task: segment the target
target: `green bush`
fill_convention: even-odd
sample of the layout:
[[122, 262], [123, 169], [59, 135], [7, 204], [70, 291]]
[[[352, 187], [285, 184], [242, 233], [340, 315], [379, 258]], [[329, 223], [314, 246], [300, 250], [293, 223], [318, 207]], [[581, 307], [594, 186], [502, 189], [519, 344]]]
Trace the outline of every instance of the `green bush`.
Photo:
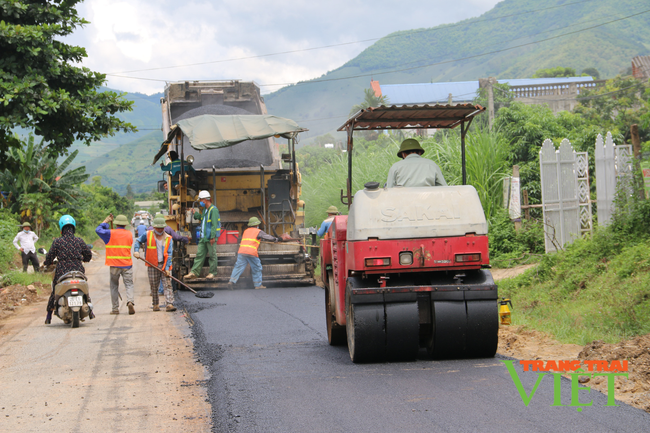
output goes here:
[[16, 215], [10, 213], [8, 209], [0, 209], [0, 273], [6, 272], [9, 268], [12, 261], [16, 253], [16, 249], [13, 245], [13, 240], [18, 232], [19, 225], [19, 221]]

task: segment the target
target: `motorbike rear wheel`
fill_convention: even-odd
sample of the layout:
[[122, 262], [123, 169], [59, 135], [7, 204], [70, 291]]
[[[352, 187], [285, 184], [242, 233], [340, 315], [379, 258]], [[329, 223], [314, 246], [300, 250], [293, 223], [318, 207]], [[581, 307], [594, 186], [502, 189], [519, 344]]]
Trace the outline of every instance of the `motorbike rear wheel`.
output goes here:
[[78, 311], [72, 311], [72, 328], [77, 328], [79, 327], [80, 319], [80, 312]]

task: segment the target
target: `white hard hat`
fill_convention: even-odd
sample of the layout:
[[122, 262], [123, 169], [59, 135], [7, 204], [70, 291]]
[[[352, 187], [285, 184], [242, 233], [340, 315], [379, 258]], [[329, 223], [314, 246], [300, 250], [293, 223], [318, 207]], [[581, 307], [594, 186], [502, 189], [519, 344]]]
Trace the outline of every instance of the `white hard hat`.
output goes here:
[[199, 199], [210, 199], [211, 197], [210, 193], [206, 190], [203, 190], [199, 192]]

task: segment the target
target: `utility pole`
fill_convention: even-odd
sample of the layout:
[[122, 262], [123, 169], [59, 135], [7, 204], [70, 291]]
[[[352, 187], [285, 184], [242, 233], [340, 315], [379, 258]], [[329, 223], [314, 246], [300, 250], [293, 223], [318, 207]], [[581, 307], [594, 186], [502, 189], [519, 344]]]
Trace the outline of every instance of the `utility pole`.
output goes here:
[[640, 198], [645, 199], [644, 182], [643, 176], [639, 180], [639, 173], [641, 173], [641, 169], [640, 165], [641, 161], [641, 145], [639, 133], [637, 124], [632, 124], [630, 128], [631, 138], [633, 148], [634, 162], [634, 170], [635, 174], [634, 176]]
[[497, 81], [495, 77], [490, 77], [486, 79], [479, 79], [479, 88], [487, 88], [488, 108], [488, 122], [489, 128], [491, 131], [494, 121], [494, 105], [493, 86]]

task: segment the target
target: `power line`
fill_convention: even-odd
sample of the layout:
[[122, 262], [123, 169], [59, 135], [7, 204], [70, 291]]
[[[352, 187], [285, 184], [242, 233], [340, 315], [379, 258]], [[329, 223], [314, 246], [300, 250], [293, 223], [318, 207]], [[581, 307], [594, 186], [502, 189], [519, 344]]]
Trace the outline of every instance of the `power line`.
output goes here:
[[[407, 34], [396, 32], [396, 34], [350, 42], [341, 43], [303, 49], [291, 50], [280, 52], [234, 58], [187, 64], [135, 70], [114, 72], [104, 74], [111, 76], [119, 76], [118, 74], [141, 72], [196, 66], [211, 64], [253, 59], [260, 58], [318, 50], [361, 43], [376, 41], [382, 39], [386, 39], [411, 35], [426, 32], [433, 32], [437, 31], [465, 25], [473, 25], [480, 22], [490, 21], [553, 9], [590, 2], [595, 0], [584, 0], [581, 1], [532, 10], [522, 11], [517, 13], [488, 18], [474, 20], [470, 23], [464, 22], [448, 25], [441, 25], [436, 28], [411, 31]], [[135, 78], [133, 77], [125, 77], [121, 76], [123, 78]]]
[[427, 67], [451, 63], [503, 52], [518, 48], [536, 44], [566, 36], [579, 33], [597, 28], [605, 25], [624, 20], [650, 12], [650, 9], [638, 13], [603, 23], [579, 30], [558, 35], [540, 40], [518, 45], [511, 47], [493, 51], [461, 58], [427, 64], [408, 68], [398, 69], [382, 72], [374, 72], [366, 74], [361, 74], [353, 76], [325, 79], [315, 80], [293, 83], [260, 84], [261, 87], [295, 85], [300, 85], [336, 81], [380, 75], [417, 69]]

